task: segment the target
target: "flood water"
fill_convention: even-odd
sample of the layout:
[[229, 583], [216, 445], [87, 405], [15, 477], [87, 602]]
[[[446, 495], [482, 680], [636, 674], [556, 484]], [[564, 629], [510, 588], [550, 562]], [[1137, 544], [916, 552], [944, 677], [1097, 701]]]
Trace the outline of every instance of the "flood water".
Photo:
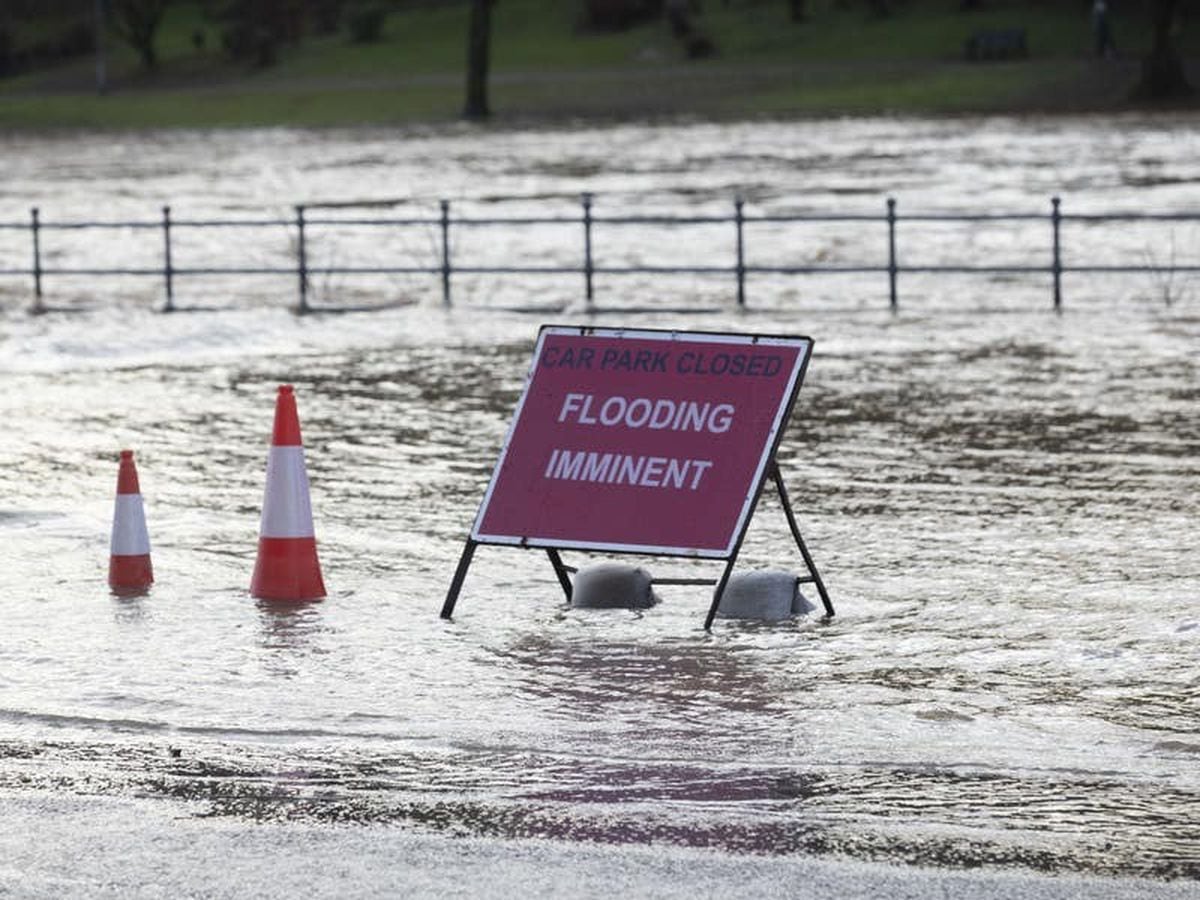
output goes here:
[[[223, 889], [220, 858], [242, 861], [261, 843], [373, 875], [373, 891], [448, 892], [455, 857], [497, 874], [460, 891], [523, 884], [534, 894], [567, 891], [572, 868], [600, 875], [577, 892], [685, 895], [798, 884], [798, 865], [889, 863], [887, 896], [923, 895], [902, 872], [972, 870], [1091, 879], [1092, 894], [1183, 896], [1200, 876], [1200, 413], [1200, 285], [1154, 273], [1138, 278], [1073, 277], [1058, 316], [1045, 277], [912, 277], [894, 315], [879, 277], [753, 280], [747, 310], [736, 310], [728, 280], [613, 276], [598, 287], [599, 313], [583, 310], [579, 278], [464, 276], [448, 309], [433, 278], [327, 279], [321, 299], [405, 303], [373, 312], [295, 317], [289, 280], [181, 280], [183, 301], [212, 310], [157, 314], [161, 286], [144, 278], [48, 280], [47, 300], [72, 310], [29, 317], [29, 278], [0, 278], [0, 804], [10, 822], [47, 829], [61, 847], [97, 846], [103, 833], [143, 865], [170, 833], [190, 833], [197, 870], [158, 877], [184, 890]], [[568, 207], [585, 190], [611, 211], [687, 213], [725, 209], [739, 191], [761, 210], [879, 211], [890, 194], [906, 209], [1042, 211], [1055, 193], [1073, 210], [1200, 210], [1196, 121], [1127, 118], [663, 125], [539, 132], [255, 132], [1, 137], [0, 221], [20, 221], [35, 204], [47, 219], [152, 217], [163, 202], [199, 215], [286, 214], [292, 203], [394, 196], [424, 210], [443, 196], [470, 210]], [[710, 596], [703, 587], [661, 586], [661, 605], [643, 613], [569, 610], [544, 554], [481, 547], [451, 623], [437, 615], [521, 388], [538, 326], [546, 321], [811, 335], [815, 353], [778, 461], [838, 616], [701, 627]], [[275, 387], [296, 385], [328, 599], [298, 606], [249, 598]], [[118, 449], [136, 449], [158, 582], [145, 598], [113, 598], [105, 582]], [[1045, 254], [1045, 225], [971, 225], [912, 236], [908, 259]], [[1095, 263], [1172, 252], [1195, 265], [1194, 225], [1079, 229], [1075, 253]], [[69, 889], [59, 855], [9, 833], [0, 886], [39, 897]], [[801, 568], [779, 504], [766, 494], [745, 540], [740, 567]], [[578, 253], [578, 232], [497, 230], [464, 236], [460, 251], [502, 257]], [[804, 255], [879, 262], [879, 228], [849, 225], [812, 232]], [[124, 260], [141, 250], [60, 231], [50, 253]], [[0, 231], [0, 269], [27, 266], [27, 233]], [[1031, 896], [1029, 885], [936, 882], [948, 893]], [[713, 563], [643, 559], [656, 576], [719, 574]], [[788, 233], [766, 229], [752, 246], [765, 259], [794, 258]], [[702, 235], [669, 251], [704, 256], [725, 237]], [[112, 886], [139, 883], [90, 863], [81, 871]], [[429, 233], [417, 229], [397, 246], [428, 257]], [[325, 239], [313, 252], [337, 256], [361, 238]], [[653, 252], [630, 235], [612, 259]], [[379, 861], [402, 840], [409, 867]], [[286, 242], [246, 252], [285, 258]], [[854, 896], [849, 868], [830, 876]], [[1048, 879], [1046, 896], [1076, 883]]]

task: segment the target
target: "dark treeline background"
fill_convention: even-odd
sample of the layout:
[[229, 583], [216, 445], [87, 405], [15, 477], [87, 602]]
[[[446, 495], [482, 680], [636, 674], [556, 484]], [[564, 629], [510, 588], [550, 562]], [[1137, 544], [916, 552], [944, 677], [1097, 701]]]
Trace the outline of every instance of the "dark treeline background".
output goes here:
[[[354, 44], [378, 42], [389, 16], [419, 8], [458, 7], [464, 10], [461, 64], [466, 68], [467, 115], [486, 116], [490, 37], [493, 28], [502, 27], [507, 9], [520, 5], [526, 14], [540, 4], [510, 0], [1, 0], [0, 5], [0, 78], [44, 69], [96, 53], [99, 42], [116, 39], [132, 49], [143, 72], [154, 73], [160, 66], [159, 40], [164, 19], [175, 9], [187, 6], [197, 24], [189, 35], [196, 52], [218, 53], [230, 61], [251, 68], [270, 68], [285, 49], [310, 39], [341, 35]], [[621, 31], [657, 22], [670, 31], [687, 60], [717, 55], [721, 35], [707, 32], [703, 24], [705, 11], [718, 8], [750, 14], [773, 8], [783, 23], [817, 27], [826, 16], [854, 14], [878, 24], [933, 9], [969, 18], [1004, 10], [1018, 23], [1023, 11], [1059, 10], [1085, 28], [1090, 20], [1102, 54], [1108, 18], [1139, 19], [1152, 37], [1145, 46], [1120, 48], [1141, 60], [1141, 73], [1132, 95], [1148, 99], [1184, 96], [1191, 92], [1178, 51], [1178, 35], [1200, 15], [1200, 0], [1107, 0], [1098, 7], [1096, 0], [544, 0], [545, 17], [562, 19], [565, 4], [574, 33]]]

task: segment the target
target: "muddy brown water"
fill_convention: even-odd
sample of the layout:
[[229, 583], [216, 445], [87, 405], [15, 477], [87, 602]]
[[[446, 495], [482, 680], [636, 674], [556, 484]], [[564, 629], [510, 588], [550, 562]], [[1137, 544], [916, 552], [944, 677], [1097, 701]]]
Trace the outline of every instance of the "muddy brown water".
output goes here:
[[[324, 297], [405, 298], [409, 305], [358, 315], [293, 317], [289, 284], [186, 282], [188, 300], [220, 310], [163, 317], [146, 279], [54, 281], [53, 294], [78, 312], [28, 317], [28, 286], [18, 277], [0, 282], [0, 413], [0, 787], [8, 797], [148, 798], [187, 817], [311, 827], [339, 824], [476, 838], [709, 848], [732, 862], [770, 855], [1175, 879], [1200, 877], [1200, 656], [1198, 299], [1181, 277], [1166, 298], [1155, 279], [1074, 278], [1063, 315], [1051, 313], [1046, 279], [913, 278], [899, 314], [890, 314], [879, 278], [760, 280], [748, 311], [734, 310], [728, 282], [635, 278], [604, 282], [600, 297], [637, 312], [583, 312], [578, 279], [466, 278], [450, 310], [429, 281], [329, 279]], [[1076, 209], [1200, 208], [1194, 122], [1133, 119], [1062, 121], [965, 120], [638, 126], [554, 132], [267, 132], [4, 137], [0, 216], [142, 216], [164, 201], [202, 215], [287, 210], [285, 203], [382, 194], [429, 205], [444, 193], [468, 209], [569, 207], [584, 189], [614, 210], [723, 210], [739, 190], [765, 209], [878, 208], [894, 192], [906, 207], [1039, 209], [1058, 192]], [[703, 633], [704, 589], [663, 587], [664, 603], [645, 613], [568, 610], [544, 557], [496, 547], [479, 550], [453, 623], [436, 615], [521, 387], [537, 327], [543, 320], [812, 335], [816, 350], [779, 461], [839, 615], [774, 625], [724, 622]], [[248, 598], [275, 385], [296, 384], [328, 599], [295, 607]], [[117, 449], [137, 449], [158, 581], [146, 598], [111, 598], [104, 583]], [[912, 254], [1044, 253], [1045, 234], [976, 226], [910, 244]], [[764, 499], [743, 549], [744, 566], [799, 566], [779, 505]], [[479, 254], [577, 252], [575, 240], [555, 233], [464, 237]], [[1166, 235], [1127, 227], [1079, 239], [1079, 254], [1136, 259]], [[842, 228], [810, 238], [824, 258], [878, 258], [879, 232]], [[712, 575], [712, 564], [644, 560], [658, 575]], [[60, 233], [51, 254], [107, 253], [83, 235]], [[0, 233], [4, 265], [23, 266], [25, 234]], [[760, 236], [761, 253], [787, 253], [783, 232]], [[400, 243], [418, 257], [433, 252], [421, 232]], [[358, 253], [357, 245], [325, 238], [321, 253]], [[1178, 255], [1190, 250], [1186, 225], [1174, 225]], [[670, 252], [709, 254], [703, 237]], [[263, 258], [287, 258], [282, 238]]]

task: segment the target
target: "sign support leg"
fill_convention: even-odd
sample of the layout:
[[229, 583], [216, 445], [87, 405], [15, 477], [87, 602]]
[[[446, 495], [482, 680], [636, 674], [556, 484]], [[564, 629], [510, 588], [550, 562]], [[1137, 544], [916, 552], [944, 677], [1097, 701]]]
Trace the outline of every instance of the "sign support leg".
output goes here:
[[717, 584], [705, 622], [704, 626], [704, 630], [711, 631], [711, 627], [719, 606], [721, 598], [729, 580], [737, 557], [736, 551], [727, 561], [725, 568], [721, 577]]
[[473, 539], [468, 538], [463, 550], [440, 615], [444, 619], [450, 619], [452, 615], [460, 592], [477, 545]]
[[770, 467], [770, 473], [776, 487], [791, 531], [823, 603], [827, 617], [833, 617], [835, 613], [832, 603], [811, 555], [804, 542], [791, 506], [784, 482], [776, 462], [772, 460]]
[[555, 548], [547, 548], [546, 551], [568, 601], [572, 600], [573, 592], [573, 586], [566, 568], [563, 563], [560, 555]]

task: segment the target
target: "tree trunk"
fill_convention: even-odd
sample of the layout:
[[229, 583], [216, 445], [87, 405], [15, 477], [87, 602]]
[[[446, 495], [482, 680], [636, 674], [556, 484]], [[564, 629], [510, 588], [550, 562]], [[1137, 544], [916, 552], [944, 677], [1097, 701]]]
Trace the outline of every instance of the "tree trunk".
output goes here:
[[122, 39], [137, 52], [143, 67], [147, 70], [152, 71], [157, 68], [158, 62], [155, 43], [158, 30], [165, 12], [167, 0], [115, 0], [111, 7], [113, 28]]
[[1153, 11], [1153, 45], [1149, 53], [1143, 60], [1141, 80], [1135, 90], [1136, 98], [1151, 100], [1165, 100], [1187, 96], [1193, 92], [1186, 78], [1181, 60], [1174, 46], [1171, 33], [1180, 4], [1178, 0], [1154, 0]]
[[490, 49], [490, 21], [491, 7], [496, 0], [472, 0], [468, 32], [467, 59], [466, 98], [463, 113], [464, 119], [483, 120], [490, 116], [487, 86]]
[[803, 22], [806, 18], [806, 4], [805, 0], [789, 0], [789, 5], [790, 20], [793, 22]]

